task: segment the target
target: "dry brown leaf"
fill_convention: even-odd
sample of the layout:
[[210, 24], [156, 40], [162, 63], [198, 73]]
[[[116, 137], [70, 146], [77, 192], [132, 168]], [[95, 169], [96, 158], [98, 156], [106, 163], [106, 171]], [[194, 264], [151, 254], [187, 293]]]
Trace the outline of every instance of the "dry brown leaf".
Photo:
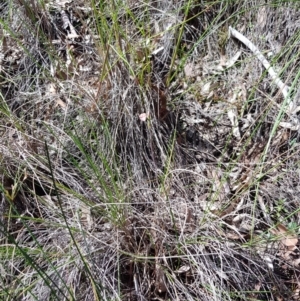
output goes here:
[[174, 272], [180, 274], [182, 273], [185, 273], [189, 271], [191, 269], [190, 266], [182, 265], [184, 266], [182, 266], [177, 270]]
[[228, 232], [227, 234], [226, 232], [226, 237], [232, 240], [240, 240], [244, 238], [246, 236], [242, 234], [238, 234], [233, 232]]
[[204, 84], [201, 88], [201, 94], [204, 96], [208, 96], [211, 90], [210, 91], [211, 82], [208, 82]]
[[66, 106], [65, 102], [64, 102], [59, 98], [57, 99], [56, 100], [56, 106], [55, 107], [59, 106], [64, 109], [66, 108]]
[[184, 70], [185, 75], [187, 78], [191, 78], [196, 76], [197, 75], [195, 71], [195, 67], [194, 64], [190, 63], [189, 63], [185, 65]]
[[259, 9], [259, 12], [257, 16], [258, 16], [258, 24], [260, 28], [264, 28], [265, 25], [267, 21], [268, 20], [266, 6], [265, 8], [264, 6]]
[[290, 234], [288, 230], [284, 225], [280, 224], [278, 225], [277, 226], [277, 234], [281, 235], [281, 237], [283, 237], [281, 241], [283, 245], [287, 246], [289, 249], [293, 248], [297, 245], [298, 241], [298, 239], [296, 235], [294, 234]]

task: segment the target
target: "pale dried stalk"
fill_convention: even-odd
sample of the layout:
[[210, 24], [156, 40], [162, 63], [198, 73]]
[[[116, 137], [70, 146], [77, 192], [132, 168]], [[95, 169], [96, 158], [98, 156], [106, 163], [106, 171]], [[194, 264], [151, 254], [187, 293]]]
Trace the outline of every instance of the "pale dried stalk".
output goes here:
[[255, 45], [244, 36], [232, 27], [229, 27], [229, 34], [237, 39], [247, 46], [254, 54], [260, 61], [264, 66], [274, 82], [283, 94], [284, 98], [288, 100], [288, 103], [290, 103], [289, 96], [289, 86], [282, 82], [278, 75], [270, 64], [264, 56]]

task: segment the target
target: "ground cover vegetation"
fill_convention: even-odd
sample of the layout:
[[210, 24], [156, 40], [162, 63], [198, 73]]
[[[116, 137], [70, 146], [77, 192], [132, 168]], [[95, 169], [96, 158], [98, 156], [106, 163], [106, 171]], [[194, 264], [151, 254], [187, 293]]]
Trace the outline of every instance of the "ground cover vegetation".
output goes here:
[[0, 300], [292, 300], [299, 300], [299, 210], [300, 206], [299, 121], [300, 5], [298, 1], [244, 0], [239, 1], [165, 0], [112, 0], [108, 1], [80, 0], [5, 0], [0, 3], [0, 223]]

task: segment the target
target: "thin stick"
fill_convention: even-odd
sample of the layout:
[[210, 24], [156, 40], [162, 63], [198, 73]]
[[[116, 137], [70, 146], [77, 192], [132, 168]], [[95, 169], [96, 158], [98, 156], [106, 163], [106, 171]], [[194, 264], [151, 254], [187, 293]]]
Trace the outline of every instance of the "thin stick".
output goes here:
[[273, 68], [264, 56], [255, 45], [251, 42], [244, 36], [232, 27], [229, 27], [229, 34], [231, 35], [240, 41], [248, 47], [260, 61], [264, 66], [271, 77], [277, 86], [281, 91], [285, 99], [288, 99], [289, 93], [289, 86], [288, 86], [284, 83], [283, 83]]

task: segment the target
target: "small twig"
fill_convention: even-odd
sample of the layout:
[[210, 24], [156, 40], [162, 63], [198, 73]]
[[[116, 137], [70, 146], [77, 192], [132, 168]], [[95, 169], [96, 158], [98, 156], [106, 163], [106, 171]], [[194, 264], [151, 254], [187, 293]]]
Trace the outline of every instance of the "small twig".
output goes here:
[[285, 99], [287, 99], [287, 100], [290, 105], [290, 109], [292, 107], [291, 102], [289, 98], [289, 86], [282, 82], [278, 75], [270, 64], [264, 56], [255, 45], [244, 36], [232, 27], [229, 27], [229, 34], [231, 35], [240, 41], [248, 47], [260, 61], [264, 66], [271, 77], [277, 86], [281, 91]]
[[[289, 94], [290, 88], [289, 86], [282, 82], [278, 75], [270, 64], [264, 56], [255, 45], [251, 42], [244, 36], [232, 27], [229, 27], [229, 35], [231, 35], [240, 41], [248, 47], [260, 61], [262, 63], [273, 80], [282, 93], [285, 100], [284, 105], [288, 103], [288, 109], [286, 113], [290, 115], [295, 115], [300, 109], [296, 104], [296, 101], [292, 101]], [[293, 118], [293, 123], [279, 122], [280, 126], [294, 130], [299, 130], [300, 126], [297, 118]]]

